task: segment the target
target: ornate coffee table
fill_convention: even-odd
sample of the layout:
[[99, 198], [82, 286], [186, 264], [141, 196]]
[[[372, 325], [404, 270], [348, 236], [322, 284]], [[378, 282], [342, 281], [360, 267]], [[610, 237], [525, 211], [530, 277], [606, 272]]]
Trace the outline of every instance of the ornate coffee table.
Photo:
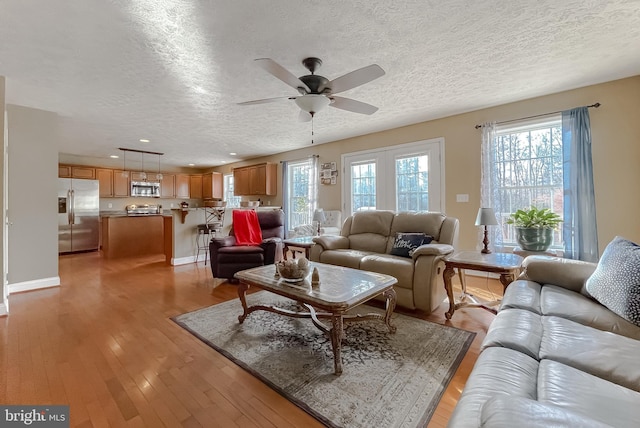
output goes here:
[[[319, 275], [319, 284], [311, 284], [310, 275], [303, 281], [292, 283], [276, 276], [275, 265], [268, 265], [241, 271], [234, 275], [240, 282], [238, 293], [244, 311], [238, 318], [241, 324], [249, 314], [257, 310], [262, 310], [297, 318], [310, 318], [316, 327], [330, 336], [334, 360], [334, 373], [339, 376], [342, 372], [341, 345], [344, 334], [344, 323], [378, 319], [383, 321], [392, 334], [397, 330], [391, 323], [391, 317], [396, 304], [396, 294], [393, 286], [398, 280], [389, 275], [318, 263], [311, 263], [311, 268], [317, 267]], [[252, 285], [298, 302], [303, 310], [295, 311], [277, 307], [261, 305], [247, 306], [246, 292]], [[386, 310], [383, 316], [377, 313], [349, 314], [350, 310], [381, 294], [386, 298]], [[320, 319], [330, 320], [330, 326], [323, 324]]]
[[509, 253], [494, 253], [484, 254], [480, 252], [465, 251], [457, 253], [445, 258], [445, 269], [443, 273], [444, 284], [446, 289], [449, 301], [449, 310], [445, 314], [446, 319], [450, 319], [456, 310], [465, 307], [479, 307], [490, 311], [496, 314], [496, 310], [491, 307], [500, 303], [500, 300], [488, 302], [481, 302], [472, 295], [467, 293], [464, 281], [462, 282], [463, 296], [471, 301], [455, 302], [451, 280], [455, 273], [455, 269], [469, 269], [492, 273], [496, 273], [500, 275], [500, 279], [505, 291], [509, 284], [513, 281], [520, 271], [523, 258], [515, 254]]

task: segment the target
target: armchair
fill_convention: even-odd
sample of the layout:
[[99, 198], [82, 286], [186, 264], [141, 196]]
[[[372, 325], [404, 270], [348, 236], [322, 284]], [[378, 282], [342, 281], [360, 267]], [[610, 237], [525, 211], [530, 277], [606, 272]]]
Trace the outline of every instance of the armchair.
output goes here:
[[258, 211], [257, 215], [263, 240], [260, 245], [249, 245], [241, 246], [237, 245], [233, 225], [232, 225], [228, 236], [221, 238], [212, 238], [209, 245], [211, 264], [211, 270], [214, 278], [225, 278], [233, 282], [237, 281], [234, 277], [235, 273], [242, 270], [273, 263], [281, 258], [284, 236], [284, 211], [279, 210]]

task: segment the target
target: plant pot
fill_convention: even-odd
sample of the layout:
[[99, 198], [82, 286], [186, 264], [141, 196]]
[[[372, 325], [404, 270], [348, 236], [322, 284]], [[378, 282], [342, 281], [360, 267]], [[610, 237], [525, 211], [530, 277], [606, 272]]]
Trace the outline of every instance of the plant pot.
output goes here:
[[516, 238], [518, 243], [523, 250], [541, 252], [546, 251], [553, 244], [553, 234], [554, 230], [549, 228], [520, 228], [516, 227]]

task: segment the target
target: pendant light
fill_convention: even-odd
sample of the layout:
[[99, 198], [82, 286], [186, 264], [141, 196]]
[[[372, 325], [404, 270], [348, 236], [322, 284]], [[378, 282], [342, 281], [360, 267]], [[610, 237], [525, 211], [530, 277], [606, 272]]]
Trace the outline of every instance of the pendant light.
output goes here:
[[156, 179], [159, 181], [162, 181], [163, 177], [163, 175], [164, 174], [160, 173], [160, 154], [158, 154], [158, 171], [156, 175]]
[[126, 169], [126, 150], [120, 149], [123, 153], [123, 169], [121, 173], [121, 175], [123, 178], [127, 178], [129, 177], [129, 173]]
[[145, 173], [144, 170], [144, 152], [141, 152], [141, 163], [142, 169], [140, 175], [140, 179], [142, 179], [144, 181], [148, 180], [147, 179], [146, 171]]

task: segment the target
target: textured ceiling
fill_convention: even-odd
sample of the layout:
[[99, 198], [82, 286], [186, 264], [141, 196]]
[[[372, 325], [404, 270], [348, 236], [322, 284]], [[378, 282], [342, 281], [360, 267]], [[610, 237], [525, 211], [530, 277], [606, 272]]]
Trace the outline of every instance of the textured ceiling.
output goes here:
[[[387, 72], [385, 76], [340, 95], [380, 107], [371, 117], [329, 107], [317, 114], [314, 121], [315, 140], [317, 144], [583, 86], [640, 74], [640, 0], [493, 0], [473, 1], [305, 0], [233, 1], [211, 0], [0, 0], [0, 74], [6, 77], [7, 103], [56, 112], [60, 122], [58, 140], [61, 153], [106, 158], [123, 147], [165, 152], [162, 163], [180, 166], [192, 163], [202, 167], [309, 146], [311, 124], [298, 122], [295, 102], [286, 99], [279, 103], [239, 106], [239, 102], [263, 98], [296, 95], [296, 91], [258, 67], [252, 59], [266, 57], [273, 59], [297, 76], [308, 74], [300, 62], [307, 56], [320, 57], [325, 64], [316, 72], [331, 79], [376, 62]], [[151, 139], [150, 143], [139, 143], [140, 138]]]

